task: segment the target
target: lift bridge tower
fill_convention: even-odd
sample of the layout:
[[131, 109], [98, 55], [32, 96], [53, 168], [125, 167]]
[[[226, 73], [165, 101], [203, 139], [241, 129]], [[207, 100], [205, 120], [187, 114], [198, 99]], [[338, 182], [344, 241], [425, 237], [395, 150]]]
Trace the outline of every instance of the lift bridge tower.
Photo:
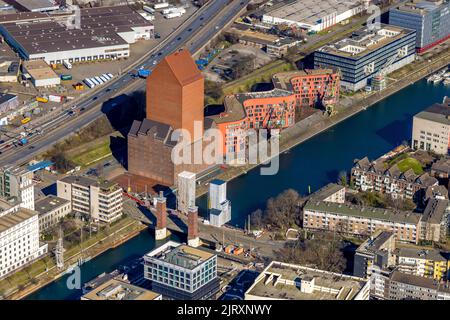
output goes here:
[[58, 269], [60, 269], [64, 268], [64, 254], [63, 239], [63, 235], [61, 227], [59, 231], [59, 236], [55, 249], [54, 254], [55, 252], [56, 265]]

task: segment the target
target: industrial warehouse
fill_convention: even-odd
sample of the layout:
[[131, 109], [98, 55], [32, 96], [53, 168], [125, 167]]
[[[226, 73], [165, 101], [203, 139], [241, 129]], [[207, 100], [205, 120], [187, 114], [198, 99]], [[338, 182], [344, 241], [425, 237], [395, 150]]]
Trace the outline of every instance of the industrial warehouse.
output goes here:
[[326, 29], [351, 17], [363, 11], [364, 7], [361, 1], [335, 0], [325, 0], [319, 1], [309, 0], [305, 1], [301, 0], [288, 3], [284, 2], [274, 8], [271, 9], [263, 15], [262, 22], [272, 24], [295, 24], [299, 27], [309, 31], [317, 32]]
[[0, 32], [9, 44], [26, 60], [42, 59], [51, 64], [55, 63], [60, 64], [64, 60], [71, 62], [79, 62], [95, 60], [113, 59], [130, 56], [130, 44], [142, 39], [148, 40], [154, 37], [154, 26], [139, 14], [127, 6], [95, 8], [81, 9], [80, 28], [70, 28], [68, 21], [76, 20], [75, 16], [66, 14], [51, 15], [44, 13], [26, 13], [3, 16], [0, 27]]

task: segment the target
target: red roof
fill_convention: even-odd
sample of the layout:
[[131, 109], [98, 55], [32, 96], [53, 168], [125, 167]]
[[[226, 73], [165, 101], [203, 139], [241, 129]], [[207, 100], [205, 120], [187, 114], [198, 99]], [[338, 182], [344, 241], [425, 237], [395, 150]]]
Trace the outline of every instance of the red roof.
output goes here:
[[181, 85], [186, 85], [199, 79], [203, 78], [202, 74], [196, 65], [190, 53], [187, 49], [182, 49], [165, 57], [162, 63], [166, 63], [168, 65], [175, 77]]

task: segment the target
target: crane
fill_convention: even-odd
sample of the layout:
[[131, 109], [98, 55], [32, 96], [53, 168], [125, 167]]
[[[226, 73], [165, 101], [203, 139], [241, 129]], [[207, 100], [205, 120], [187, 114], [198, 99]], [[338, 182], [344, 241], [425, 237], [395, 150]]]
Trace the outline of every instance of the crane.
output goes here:
[[385, 89], [386, 87], [386, 83], [385, 76], [387, 73], [388, 68], [392, 65], [397, 58], [399, 54], [398, 51], [396, 54], [389, 58], [387, 60], [384, 65], [380, 68], [374, 76], [372, 80], [372, 89], [380, 91]]

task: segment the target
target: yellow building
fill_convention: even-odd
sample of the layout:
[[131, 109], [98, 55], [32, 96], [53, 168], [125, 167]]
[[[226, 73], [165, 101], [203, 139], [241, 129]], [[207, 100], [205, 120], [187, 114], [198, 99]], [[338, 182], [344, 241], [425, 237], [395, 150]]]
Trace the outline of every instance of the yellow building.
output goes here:
[[409, 248], [399, 248], [397, 255], [397, 264], [400, 272], [431, 278], [438, 280], [447, 279], [449, 270], [450, 268], [449, 253], [433, 249]]

